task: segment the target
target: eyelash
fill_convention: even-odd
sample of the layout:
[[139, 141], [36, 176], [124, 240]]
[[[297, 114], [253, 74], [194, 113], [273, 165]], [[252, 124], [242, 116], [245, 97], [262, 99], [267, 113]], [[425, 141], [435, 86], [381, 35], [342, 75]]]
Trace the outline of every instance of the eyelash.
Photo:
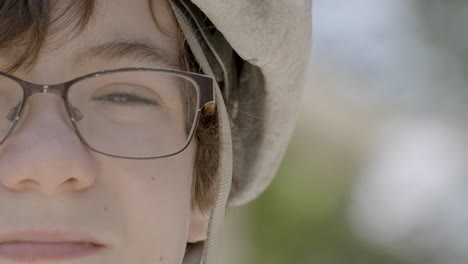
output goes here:
[[[155, 101], [147, 98], [142, 97], [132, 93], [111, 93], [113, 94], [109, 94], [97, 97], [93, 97], [92, 99], [94, 100], [98, 100], [102, 101], [103, 100], [108, 101], [114, 103], [120, 104], [137, 103], [141, 103], [151, 105], [158, 105], [158, 102]], [[117, 98], [124, 98], [128, 99], [124, 101], [120, 100], [114, 100]]]

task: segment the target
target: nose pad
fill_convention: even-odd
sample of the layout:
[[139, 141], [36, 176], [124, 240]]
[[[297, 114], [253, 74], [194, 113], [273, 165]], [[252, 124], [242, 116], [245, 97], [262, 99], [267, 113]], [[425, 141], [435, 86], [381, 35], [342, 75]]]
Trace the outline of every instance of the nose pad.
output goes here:
[[79, 109], [74, 106], [70, 104], [71, 106], [72, 111], [72, 115], [76, 122], [77, 122], [83, 119], [83, 115]]
[[9, 111], [6, 117], [9, 121], [14, 122], [17, 116], [21, 102], [20, 102]]
[[[26, 120], [30, 114], [36, 114], [34, 113], [30, 113], [31, 104], [35, 104], [33, 112], [37, 111], [37, 102], [32, 102], [35, 101], [51, 100], [46, 97], [57, 97], [56, 99], [60, 100], [59, 107], [58, 105], [55, 109], [61, 113], [59, 113], [66, 125], [71, 128], [74, 126], [71, 122], [70, 116], [68, 114], [64, 100], [63, 100], [54, 94], [37, 94], [32, 96], [31, 96], [24, 106], [20, 115], [18, 117], [18, 113], [21, 103], [21, 102], [9, 111], [6, 117], [9, 121], [13, 122], [18, 121], [11, 133], [12, 135], [16, 134], [23, 125]], [[73, 115], [76, 119], [78, 116], [80, 121], [83, 117], [82, 113], [75, 107], [72, 107], [73, 111]], [[51, 105], [52, 102], [49, 102], [46, 104]], [[46, 98], [41, 98], [42, 96]]]

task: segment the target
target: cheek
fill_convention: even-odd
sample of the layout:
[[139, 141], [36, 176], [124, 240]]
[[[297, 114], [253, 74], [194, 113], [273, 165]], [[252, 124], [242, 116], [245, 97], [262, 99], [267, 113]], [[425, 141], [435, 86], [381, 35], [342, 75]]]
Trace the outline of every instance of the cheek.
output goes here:
[[166, 158], [151, 160], [123, 160], [109, 159], [103, 160], [102, 165], [105, 183], [111, 190], [117, 198], [114, 205], [122, 218], [124, 244], [127, 257], [133, 260], [138, 256], [141, 263], [149, 263], [151, 257], [164, 256], [167, 261], [173, 256], [177, 256], [177, 252], [183, 252], [187, 240], [190, 215], [191, 186], [193, 171], [194, 144], [191, 144], [187, 149], [178, 155]]

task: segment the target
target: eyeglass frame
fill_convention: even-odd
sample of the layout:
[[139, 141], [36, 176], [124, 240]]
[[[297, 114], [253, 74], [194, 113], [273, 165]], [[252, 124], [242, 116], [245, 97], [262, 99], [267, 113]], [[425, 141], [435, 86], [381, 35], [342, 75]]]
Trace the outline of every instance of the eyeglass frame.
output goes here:
[[[39, 93], [49, 93], [58, 95], [64, 100], [67, 114], [73, 126], [75, 132], [78, 136], [83, 144], [95, 152], [108, 156], [119, 158], [141, 160], [162, 158], [177, 155], [186, 149], [192, 140], [194, 134], [199, 124], [200, 113], [204, 106], [211, 104], [216, 107], [214, 92], [214, 78], [210, 76], [181, 70], [160, 68], [142, 67], [125, 67], [123, 68], [117, 68], [98, 71], [86, 74], [64, 82], [55, 84], [39, 84], [26, 81], [8, 73], [0, 71], [0, 75], [7, 77], [18, 83], [23, 89], [23, 99], [19, 108], [16, 112], [13, 123], [0, 142], [0, 145], [6, 141], [16, 126], [23, 112], [24, 107], [28, 101], [30, 96]], [[185, 144], [181, 149], [172, 153], [161, 155], [145, 157], [133, 157], [110, 154], [98, 150], [94, 148], [85, 140], [77, 126], [76, 120], [72, 113], [72, 106], [68, 99], [68, 93], [72, 85], [83, 80], [106, 74], [118, 72], [130, 72], [132, 71], [149, 71], [170, 73], [176, 75], [182, 76], [193, 82], [197, 90], [198, 102], [198, 107], [195, 112], [194, 122]]]

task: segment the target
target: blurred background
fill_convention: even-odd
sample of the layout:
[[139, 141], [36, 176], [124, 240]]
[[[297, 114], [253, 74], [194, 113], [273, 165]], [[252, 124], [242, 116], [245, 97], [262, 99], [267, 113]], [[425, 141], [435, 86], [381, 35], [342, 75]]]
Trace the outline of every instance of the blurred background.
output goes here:
[[305, 264], [377, 263], [382, 264], [451, 264], [468, 263], [468, 232], [464, 229], [468, 220], [468, 179], [468, 163], [464, 160], [468, 155], [468, 135], [464, 117], [467, 111], [468, 33], [468, 1], [418, 0], [315, 0], [313, 4], [313, 46], [299, 121], [283, 163], [270, 187], [256, 200], [243, 207], [231, 209], [226, 230], [236, 249], [229, 252], [232, 263]]

